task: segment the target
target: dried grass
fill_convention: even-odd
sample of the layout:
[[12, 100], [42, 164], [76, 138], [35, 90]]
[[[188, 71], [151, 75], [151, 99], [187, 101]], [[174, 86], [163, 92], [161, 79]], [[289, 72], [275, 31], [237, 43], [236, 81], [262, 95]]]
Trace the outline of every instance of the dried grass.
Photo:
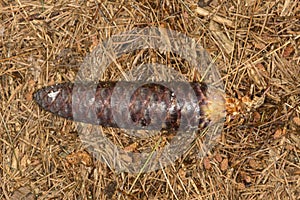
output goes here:
[[[7, 199], [104, 199], [300, 199], [300, 127], [299, 123], [300, 111], [300, 41], [300, 5], [295, 1], [255, 1], [251, 0], [231, 1], [213, 1], [202, 7], [198, 7], [196, 1], [147, 1], [60, 1], [15, 1], [2, 0], [0, 11], [0, 107], [0, 161], [0, 199]], [[75, 124], [42, 111], [32, 100], [31, 93], [42, 86], [68, 81], [73, 81], [82, 60], [99, 43], [114, 34], [136, 27], [144, 27], [149, 25], [166, 27], [186, 34], [196, 39], [210, 54], [216, 61], [226, 86], [228, 97], [244, 106], [237, 108], [234, 118], [227, 121], [218, 144], [207, 157], [198, 160], [191, 151], [178, 160], [175, 164], [154, 172], [137, 175], [125, 173], [117, 174], [103, 163], [90, 160], [90, 156], [83, 147], [77, 133]], [[112, 66], [103, 78], [107, 80], [117, 78], [121, 72]], [[111, 138], [126, 140], [118, 130], [108, 129]], [[131, 61], [124, 57], [123, 70], [127, 67], [126, 63], [133, 64], [135, 55], [131, 54]], [[166, 58], [162, 58], [162, 63], [167, 62]], [[188, 71], [183, 75], [190, 76]], [[148, 54], [141, 58], [149, 58]]]

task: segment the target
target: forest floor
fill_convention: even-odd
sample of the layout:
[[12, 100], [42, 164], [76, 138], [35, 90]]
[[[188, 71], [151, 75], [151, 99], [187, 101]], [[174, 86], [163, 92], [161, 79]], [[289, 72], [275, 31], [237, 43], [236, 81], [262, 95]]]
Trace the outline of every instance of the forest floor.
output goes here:
[[[300, 199], [300, 18], [300, 3], [292, 0], [262, 1], [249, 0], [231, 1], [227, 0], [197, 1], [190, 0], [92, 1], [30, 1], [26, 0], [14, 1], [3, 0], [0, 4], [0, 182], [0, 199], [181, 199]], [[227, 114], [226, 119], [213, 145], [203, 156], [199, 156], [207, 134], [199, 130], [195, 139], [189, 145], [189, 149], [170, 164], [161, 168], [146, 171], [142, 167], [136, 174], [129, 170], [118, 170], [105, 159], [108, 149], [100, 149], [98, 156], [84, 145], [80, 124], [54, 115], [41, 109], [31, 95], [40, 88], [58, 83], [75, 81], [86, 57], [112, 36], [123, 32], [146, 27], [157, 27], [179, 32], [194, 40], [196, 44], [202, 46], [213, 60], [225, 92]], [[98, 80], [105, 81], [126, 79], [125, 74], [129, 74], [135, 67], [145, 63], [158, 63], [166, 66], [190, 81], [201, 81], [202, 74], [195, 71], [187, 60], [173, 53], [144, 48], [125, 53], [108, 66]], [[163, 149], [173, 138], [175, 133], [167, 134], [163, 131], [153, 137], [146, 139], [138, 139], [129, 135], [122, 129], [106, 127], [95, 127], [101, 130], [114, 145], [128, 152], [140, 153], [145, 151], [149, 153]], [[137, 158], [126, 157], [129, 165]], [[152, 77], [161, 77], [160, 73], [154, 72]], [[184, 48], [179, 51], [189, 51]]]

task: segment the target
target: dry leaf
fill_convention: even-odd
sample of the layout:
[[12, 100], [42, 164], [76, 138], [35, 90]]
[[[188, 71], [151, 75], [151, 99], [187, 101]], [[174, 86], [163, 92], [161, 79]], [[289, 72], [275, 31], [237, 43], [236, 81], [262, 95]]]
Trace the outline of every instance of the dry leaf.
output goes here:
[[251, 181], [251, 177], [247, 175], [245, 175], [244, 180], [248, 183], [252, 182]]
[[211, 165], [210, 161], [208, 157], [205, 157], [203, 160], [204, 168], [207, 170], [211, 169]]
[[252, 182], [251, 181], [251, 177], [245, 172], [241, 172], [241, 175], [242, 179], [248, 183]]
[[255, 111], [253, 114], [253, 118], [254, 122], [259, 122], [261, 120], [261, 116], [260, 113]]
[[31, 92], [27, 93], [26, 92], [25, 97], [26, 101], [32, 101], [33, 98], [32, 97], [33, 93]]
[[255, 67], [259, 72], [260, 73], [265, 77], [269, 77], [270, 76], [268, 72], [268, 70], [267, 72], [263, 64], [261, 63], [257, 63], [255, 66]]
[[245, 189], [245, 184], [243, 183], [238, 183], [237, 186], [237, 188], [241, 190], [244, 189]]
[[295, 117], [294, 116], [293, 121], [296, 125], [300, 127], [300, 118], [299, 117]]
[[226, 158], [224, 159], [223, 159], [220, 165], [221, 170], [224, 171], [228, 169], [228, 159]]
[[92, 163], [92, 159], [88, 153], [84, 151], [79, 151], [68, 155], [66, 158], [67, 162], [74, 165], [83, 164], [86, 166], [90, 166]]
[[11, 199], [20, 200], [24, 199], [29, 200], [34, 200], [35, 198], [34, 194], [33, 194], [31, 189], [29, 186], [26, 186], [19, 188], [16, 190], [15, 190], [13, 194], [10, 198]]
[[282, 128], [281, 130], [280, 128], [276, 130], [273, 137], [275, 138], [273, 139], [277, 139], [281, 137], [282, 133]]
[[180, 177], [181, 178], [185, 178], [186, 176], [186, 170], [182, 169], [181, 167], [178, 172], [178, 173]]
[[124, 151], [129, 152], [134, 152], [132, 151], [136, 150], [137, 146], [138, 146], [137, 142], [135, 142], [129, 145], [124, 148]]
[[223, 32], [219, 24], [218, 24], [213, 21], [211, 21], [209, 25], [209, 29], [211, 30], [213, 35], [215, 39], [218, 43], [219, 47], [220, 46], [229, 56], [234, 49], [234, 47], [233, 43], [228, 36], [224, 33]]
[[293, 146], [288, 144], [287, 146], [286, 144], [286, 149], [290, 151], [291, 151], [295, 148]]
[[261, 50], [262, 48], [263, 50], [266, 46], [264, 43], [260, 42], [254, 42], [254, 47]]
[[99, 45], [99, 41], [97, 37], [98, 36], [93, 35], [95, 36], [92, 36], [92, 43], [90, 47], [89, 48], [89, 49], [91, 53], [94, 49], [95, 51], [95, 48]]
[[20, 165], [21, 169], [25, 170], [27, 165], [29, 161], [28, 156], [28, 154], [26, 154], [21, 158]]
[[254, 159], [250, 159], [249, 163], [250, 167], [254, 168], [252, 169], [257, 169], [259, 165], [258, 164]]
[[283, 51], [282, 57], [283, 56], [285, 58], [290, 56], [294, 51], [295, 50], [293, 46], [291, 45], [290, 45], [286, 46], [286, 47]]
[[14, 154], [12, 154], [11, 163], [11, 168], [13, 169], [17, 169], [18, 165], [18, 161], [20, 156], [20, 151], [18, 147], [17, 146], [14, 150]]

